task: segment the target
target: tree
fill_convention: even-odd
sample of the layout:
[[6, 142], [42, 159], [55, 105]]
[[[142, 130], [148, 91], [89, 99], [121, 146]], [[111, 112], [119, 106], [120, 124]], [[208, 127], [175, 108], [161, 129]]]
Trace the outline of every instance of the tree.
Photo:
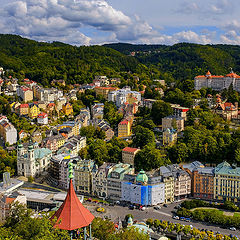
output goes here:
[[101, 218], [98, 217], [94, 219], [92, 223], [92, 232], [94, 237], [100, 240], [103, 240], [110, 239], [110, 236], [115, 233], [115, 228], [113, 222], [112, 222], [108, 220], [104, 220]]
[[107, 146], [105, 141], [100, 139], [98, 139], [91, 141], [91, 143], [89, 145], [89, 149], [88, 151], [90, 155], [91, 159], [95, 160], [98, 165], [102, 165], [104, 161], [105, 162], [108, 162], [108, 158], [109, 158]]
[[150, 227], [153, 226], [153, 222], [154, 222], [152, 218], [150, 218], [146, 220], [146, 224]]
[[179, 163], [186, 162], [186, 161], [188, 157], [188, 148], [186, 144], [184, 143], [180, 143], [173, 146], [174, 147], [169, 148], [169, 158], [174, 162]]
[[146, 171], [151, 171], [149, 170], [155, 169], [165, 164], [165, 157], [160, 150], [148, 145], [146, 145], [143, 149], [136, 154], [135, 159], [135, 167], [137, 171], [140, 171], [142, 169]]
[[240, 160], [240, 148], [239, 148], [235, 150], [235, 158], [236, 162], [238, 162], [239, 164]]
[[[8, 237], [3, 239], [21, 239], [30, 240], [34, 239], [53, 240], [57, 239], [62, 240], [70, 240], [68, 232], [61, 230], [57, 228], [53, 228], [52, 222], [50, 222], [48, 215], [43, 215], [42, 218], [32, 218], [33, 213], [32, 210], [28, 209], [23, 205], [16, 203], [11, 207], [9, 216], [6, 220], [5, 224], [3, 226], [4, 235]], [[3, 230], [0, 230], [0, 234], [1, 232]]]
[[104, 119], [108, 121], [111, 126], [111, 127], [115, 127], [121, 120], [123, 117], [123, 115], [118, 113], [116, 105], [112, 102], [105, 102], [104, 107]]
[[182, 230], [185, 235], [186, 235], [190, 232], [191, 228], [190, 225], [188, 225], [184, 226], [184, 228]]
[[155, 124], [161, 124], [163, 118], [167, 116], [172, 114], [173, 112], [172, 108], [171, 108], [170, 104], [160, 100], [155, 102], [154, 101], [151, 112], [151, 116]]
[[122, 239], [127, 240], [149, 240], [149, 236], [143, 232], [142, 232], [139, 230], [133, 227], [125, 229], [124, 230], [119, 232], [114, 235], [116, 236], [111, 236], [113, 237], [107, 240], [124, 240]]
[[87, 136], [85, 137], [90, 138], [94, 137], [95, 131], [96, 130], [94, 126], [90, 125], [86, 127], [82, 127], [80, 130], [80, 135], [83, 136]]
[[145, 128], [141, 126], [136, 126], [133, 130], [134, 136], [133, 134], [132, 142], [133, 140], [133, 145], [136, 147], [142, 148], [147, 145], [152, 146], [154, 146], [155, 142], [155, 137], [153, 132], [147, 128]]

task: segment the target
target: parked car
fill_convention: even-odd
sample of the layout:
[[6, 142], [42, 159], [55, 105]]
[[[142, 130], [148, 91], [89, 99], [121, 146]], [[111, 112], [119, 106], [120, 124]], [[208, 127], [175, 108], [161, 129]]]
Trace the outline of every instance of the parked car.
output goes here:
[[180, 217], [180, 220], [185, 221], [185, 217]]
[[180, 219], [179, 216], [175, 215], [177, 216], [173, 216], [173, 219], [179, 220]]
[[168, 207], [168, 205], [167, 204], [163, 204], [164, 207]]
[[159, 206], [154, 206], [155, 211], [156, 210], [160, 210], [162, 208]]
[[101, 208], [97, 208], [96, 211], [99, 212], [104, 212], [105, 210], [106, 209], [99, 207]]
[[134, 208], [134, 205], [130, 205], [128, 208], [131, 210], [134, 210], [135, 206]]
[[228, 228], [233, 231], [236, 231], [236, 229], [237, 228], [233, 227]]
[[185, 218], [186, 223], [187, 222], [190, 222], [192, 220], [189, 218]]

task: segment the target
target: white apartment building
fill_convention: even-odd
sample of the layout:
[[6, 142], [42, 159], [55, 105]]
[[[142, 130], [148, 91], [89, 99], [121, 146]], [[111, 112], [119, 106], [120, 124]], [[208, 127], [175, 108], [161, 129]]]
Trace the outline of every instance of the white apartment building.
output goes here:
[[9, 143], [11, 145], [16, 143], [17, 141], [17, 131], [15, 127], [10, 123], [6, 116], [0, 116], [0, 133], [1, 137], [3, 137], [5, 143]]
[[130, 100], [132, 98], [136, 98], [136, 101], [139, 102], [141, 101], [141, 94], [139, 92], [135, 91], [131, 91], [131, 88], [129, 87], [124, 87], [124, 88], [119, 90], [110, 92], [108, 95], [108, 101], [111, 101], [115, 103], [117, 107], [119, 107]]

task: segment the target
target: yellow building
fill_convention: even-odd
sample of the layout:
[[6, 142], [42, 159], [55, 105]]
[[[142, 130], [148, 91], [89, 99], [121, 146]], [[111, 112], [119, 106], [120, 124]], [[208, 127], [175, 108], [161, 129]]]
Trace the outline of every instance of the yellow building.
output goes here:
[[19, 115], [21, 116], [25, 116], [29, 115], [29, 105], [27, 104], [21, 104], [18, 109], [19, 109]]
[[163, 166], [161, 167], [160, 168], [160, 175], [162, 176], [163, 182], [165, 185], [165, 203], [169, 203], [174, 202], [174, 194], [175, 190], [174, 186], [174, 177], [170, 170], [167, 167]]
[[129, 121], [125, 119], [119, 123], [118, 126], [118, 137], [122, 138], [127, 137], [129, 137], [131, 134], [131, 125]]
[[63, 124], [57, 126], [57, 130], [60, 131], [60, 130], [65, 128], [69, 128], [71, 129], [74, 136], [78, 136], [80, 133], [81, 122], [79, 121], [66, 121], [68, 122], [64, 122]]
[[29, 117], [33, 119], [33, 118], [37, 118], [38, 114], [39, 116], [40, 111], [39, 107], [35, 104], [29, 104]]
[[63, 146], [65, 142], [65, 138], [62, 136], [60, 134], [58, 138], [56, 138], [57, 146], [58, 149]]
[[215, 171], [214, 182], [214, 199], [226, 201], [226, 200], [236, 202], [240, 200], [240, 168], [234, 165], [231, 166], [228, 162], [224, 162], [216, 166], [214, 173]]
[[68, 116], [69, 115], [73, 114], [73, 109], [71, 104], [69, 103], [67, 103], [63, 105], [62, 108], [63, 113]]

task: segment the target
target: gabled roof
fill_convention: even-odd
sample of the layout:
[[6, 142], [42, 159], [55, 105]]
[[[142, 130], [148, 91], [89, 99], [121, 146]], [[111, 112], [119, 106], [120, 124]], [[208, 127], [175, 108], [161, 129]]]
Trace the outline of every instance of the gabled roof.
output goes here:
[[69, 188], [67, 195], [65, 200], [59, 209], [55, 213], [51, 218], [52, 221], [56, 216], [57, 220], [57, 221], [54, 227], [58, 227], [59, 229], [68, 230], [73, 230], [85, 227], [89, 225], [93, 221], [94, 217], [89, 210], [84, 207], [77, 197], [72, 183], [72, 179], [70, 179]]
[[128, 123], [128, 119], [127, 121], [126, 119], [122, 121], [118, 124], [123, 125], [127, 125]]
[[21, 103], [20, 108], [29, 108], [29, 105], [27, 104], [22, 104]]
[[43, 112], [39, 114], [38, 117], [39, 118], [47, 118], [48, 116], [48, 114]]
[[133, 153], [137, 151], [137, 150], [141, 150], [137, 148], [126, 147], [121, 151], [128, 152], [132, 152]]

